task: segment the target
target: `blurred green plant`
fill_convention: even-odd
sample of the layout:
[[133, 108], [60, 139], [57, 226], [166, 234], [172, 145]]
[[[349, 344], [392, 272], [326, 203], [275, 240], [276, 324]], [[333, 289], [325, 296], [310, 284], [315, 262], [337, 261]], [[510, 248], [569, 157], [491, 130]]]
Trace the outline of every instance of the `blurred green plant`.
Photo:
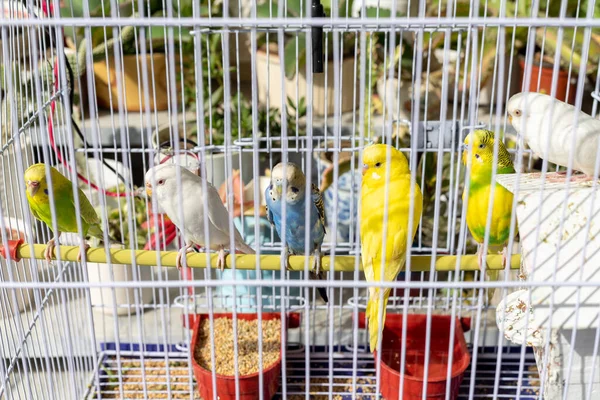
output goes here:
[[[182, 50], [184, 54], [193, 54], [195, 45], [201, 48], [201, 56], [204, 120], [206, 142], [215, 145], [223, 145], [225, 141], [225, 92], [222, 37], [220, 33], [203, 33], [198, 35], [196, 45], [192, 42], [184, 44]], [[233, 139], [252, 137], [253, 118], [251, 101], [241, 92], [233, 92], [230, 98], [230, 132]], [[195, 71], [195, 60], [191, 57], [183, 58], [183, 76], [184, 105], [186, 109], [195, 110], [198, 98]], [[260, 107], [257, 111], [258, 129], [260, 136], [268, 132], [272, 135], [279, 135], [281, 131], [281, 112], [277, 109]], [[288, 96], [286, 112], [288, 136], [305, 133], [303, 125], [296, 126], [296, 118], [301, 119], [306, 115], [307, 106], [304, 98], [300, 98], [296, 105]], [[229, 71], [230, 77], [235, 78], [236, 67], [230, 64]], [[237, 89], [235, 82], [229, 86]], [[197, 131], [191, 134], [196, 135]]]
[[[204, 106], [204, 119], [207, 141], [215, 145], [224, 145], [225, 133], [224, 77], [226, 73], [234, 79], [236, 70], [232, 64], [226, 72], [223, 63], [223, 46], [221, 33], [207, 30], [192, 35], [191, 28], [179, 27], [174, 29], [176, 69], [181, 67], [181, 72], [176, 75], [183, 93], [183, 109], [195, 110], [197, 99], [201, 97], [196, 93], [196, 67], [195, 50], [200, 49]], [[111, 55], [115, 47], [122, 49], [123, 54], [139, 54], [140, 38], [140, 27], [126, 26], [119, 29], [115, 38], [112, 27], [103, 27], [81, 28], [71, 31], [72, 38], [77, 38], [77, 53], [69, 56], [69, 61], [76, 75], [83, 73], [84, 69], [76, 70], [77, 65], [86, 66], [86, 52], [89, 47], [85, 40], [85, 29], [91, 29], [91, 39], [92, 57], [94, 61], [102, 60]], [[230, 102], [230, 132], [233, 139], [248, 137], [252, 136], [252, 110], [251, 103], [242, 92], [232, 91]], [[267, 110], [262, 108], [257, 110], [259, 131], [263, 134], [268, 130], [274, 134], [281, 132], [281, 114], [275, 109]], [[147, 51], [164, 52], [168, 31], [166, 27], [154, 26], [146, 28]], [[296, 113], [300, 119], [306, 114], [306, 105], [303, 98], [296, 105], [288, 98], [288, 135], [296, 134]], [[156, 18], [167, 17], [167, 4], [159, 0], [146, 0], [142, 2], [144, 14]], [[120, 0], [116, 12], [122, 18], [140, 16], [138, 0]], [[111, 16], [111, 3], [98, 0], [90, 0], [90, 17], [95, 18], [102, 18]], [[193, 17], [194, 0], [179, 0], [173, 3], [173, 15], [181, 17]], [[219, 0], [208, 5], [197, 5], [201, 17], [218, 17], [223, 15], [223, 5]], [[63, 15], [78, 17], [83, 17], [83, 0], [74, 0], [62, 6]], [[230, 87], [237, 88], [234, 81]]]
[[[136, 196], [131, 198], [133, 203], [133, 208], [134, 214], [130, 216], [133, 218], [135, 224], [134, 235], [134, 243], [131, 243], [130, 236], [131, 225], [129, 223], [129, 218], [131, 210], [128, 206], [126, 198], [118, 198], [118, 206], [111, 209], [107, 212], [108, 233], [114, 238], [125, 245], [125, 248], [143, 248], [148, 239], [148, 230], [142, 227], [147, 218], [147, 209], [145, 199]], [[126, 190], [124, 185], [120, 185], [119, 192], [123, 193]], [[110, 190], [117, 191], [116, 187]]]
[[[136, 27], [132, 26], [114, 27], [108, 26], [101, 26], [72, 28], [66, 29], [65, 33], [69, 39], [76, 47], [76, 53], [68, 55], [69, 62], [76, 76], [80, 76], [84, 72], [87, 59], [87, 52], [91, 49], [93, 62], [102, 60], [113, 55], [115, 47], [121, 51], [123, 55], [133, 55], [139, 54], [143, 29], [145, 33], [146, 49], [147, 53], [154, 52], [160, 53], [165, 52], [169, 30], [166, 26]], [[167, 18], [167, 4], [160, 0], [147, 0], [140, 2], [136, 0], [119, 0], [113, 13], [121, 18], [139, 17], [143, 15], [155, 18]], [[80, 18], [84, 16], [83, 1], [88, 2], [90, 18], [110, 18], [113, 14], [111, 3], [98, 0], [72, 0], [61, 5], [61, 16]], [[173, 14], [177, 16], [192, 17], [191, 0], [173, 2]], [[191, 27], [179, 27], [174, 29], [175, 46], [192, 41]], [[90, 32], [91, 43], [87, 43], [86, 30]], [[200, 6], [200, 12], [207, 12], [207, 6]], [[143, 7], [143, 12], [139, 9], [140, 3]]]
[[[535, 62], [539, 63], [541, 58], [549, 64], [554, 64], [554, 57], [557, 51], [561, 51], [560, 63], [562, 68], [566, 69], [572, 66], [574, 73], [578, 73], [581, 67], [583, 46], [589, 46], [589, 57], [586, 66], [586, 75], [590, 77], [596, 74], [598, 66], [598, 54], [600, 54], [600, 29], [596, 28], [592, 29], [590, 43], [584, 43], [584, 28], [576, 29], [568, 26], [563, 28], [563, 39], [559, 50], [558, 41], [558, 27], [538, 27], [533, 38], [535, 42]], [[560, 17], [561, 0], [550, 0], [546, 2], [539, 2], [539, 8], [537, 13], [533, 13], [533, 0], [503, 2], [502, 0], [480, 0], [480, 16], [499, 18], [504, 10], [504, 16], [510, 17], [525, 18], [535, 16], [541, 18], [556, 18]], [[498, 57], [499, 27], [487, 26], [479, 51], [481, 56], [480, 67], [482, 74], [481, 80], [482, 85], [492, 76]], [[528, 36], [531, 28], [526, 26], [511, 27], [507, 25], [504, 29], [504, 37], [506, 53], [512, 48], [514, 56], [523, 56], [528, 40]], [[577, 0], [567, 0], [565, 18], [586, 18], [588, 0], [581, 2]], [[466, 0], [459, 0], [456, 4], [456, 15], [468, 17], [470, 12], [470, 2]], [[593, 18], [600, 18], [600, 3], [596, 3], [593, 10]], [[462, 38], [466, 41], [466, 35]], [[501, 8], [504, 3], [505, 9]]]
[[[584, 28], [567, 27], [563, 28], [563, 39], [559, 49], [558, 42], [558, 27], [538, 27], [535, 36], [537, 62], [542, 57], [541, 53], [543, 48], [543, 58], [551, 64], [555, 63], [553, 58], [558, 50], [561, 54], [560, 61], [561, 67], [565, 69], [572, 65], [574, 72], [578, 73], [581, 67], [583, 47], [589, 45], [589, 57], [586, 67], [586, 75], [595, 75], [598, 65], [598, 54], [600, 54], [600, 30], [592, 29], [590, 43], [584, 43]], [[510, 16], [514, 15], [523, 18], [532, 16], [532, 0], [515, 3], [506, 2], [506, 15]], [[546, 2], [541, 2], [537, 16], [541, 18], [559, 18], [562, 0], [550, 0]], [[586, 18], [588, 1], [567, 0], [565, 18]], [[520, 49], [526, 45], [529, 31], [529, 27], [506, 29], [506, 40], [508, 49], [512, 42], [512, 34], [514, 29], [516, 47]], [[492, 0], [488, 5], [488, 15], [496, 17], [500, 15], [501, 0]], [[593, 18], [600, 18], [600, 3], [596, 3], [593, 12]], [[488, 43], [488, 54], [493, 52], [493, 43]], [[495, 35], [488, 40], [493, 41]], [[489, 54], [487, 58], [493, 58]]]
[[[36, 107], [38, 96], [42, 104], [48, 102], [54, 92], [53, 82], [54, 80], [52, 64], [48, 61], [40, 62], [37, 71], [37, 75], [29, 72], [26, 66], [16, 61], [11, 62], [0, 63], [0, 105], [4, 111], [0, 112], [2, 121], [1, 128], [3, 137], [8, 138], [12, 137], [15, 126], [12, 125], [13, 114], [11, 110], [11, 105], [5, 108], [4, 102], [9, 101], [14, 105], [16, 112], [16, 128], [19, 128], [36, 116]], [[31, 90], [35, 83], [36, 78], [40, 78], [40, 83], [42, 90], [38, 92]], [[62, 104], [57, 103], [56, 115], [62, 115]], [[9, 79], [12, 86], [9, 85]]]

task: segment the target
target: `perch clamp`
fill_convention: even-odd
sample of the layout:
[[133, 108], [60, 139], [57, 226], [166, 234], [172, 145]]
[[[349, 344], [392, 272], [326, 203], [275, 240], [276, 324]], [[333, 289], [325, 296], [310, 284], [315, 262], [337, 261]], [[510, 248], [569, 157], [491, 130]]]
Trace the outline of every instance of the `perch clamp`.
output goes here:
[[25, 242], [22, 238], [15, 240], [7, 240], [7, 246], [0, 246], [0, 254], [6, 259], [8, 259], [7, 255], [9, 255], [12, 260], [16, 262], [20, 262], [21, 258], [18, 251], [20, 246]]

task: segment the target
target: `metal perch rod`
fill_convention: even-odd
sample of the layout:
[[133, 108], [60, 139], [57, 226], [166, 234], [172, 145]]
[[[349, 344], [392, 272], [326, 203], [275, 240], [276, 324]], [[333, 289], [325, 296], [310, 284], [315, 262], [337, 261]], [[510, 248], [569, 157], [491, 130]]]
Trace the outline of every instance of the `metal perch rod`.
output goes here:
[[[108, 248], [111, 264], [136, 264], [142, 266], [154, 266], [175, 267], [177, 251], [160, 251], [121, 249]], [[28, 244], [24, 243], [11, 250], [11, 254], [17, 256], [12, 259], [31, 258], [44, 259], [43, 253], [47, 246], [43, 244]], [[227, 258], [227, 268], [231, 268], [232, 258], [235, 257], [236, 269], [247, 270], [256, 270], [256, 255], [237, 255], [229, 254]], [[340, 272], [351, 272], [355, 270], [356, 260], [355, 256], [347, 256], [335, 255], [334, 270]], [[430, 271], [432, 257], [427, 255], [412, 255], [411, 260], [411, 271], [418, 272], [425, 272]], [[281, 270], [281, 257], [277, 255], [260, 255], [260, 270]], [[455, 271], [457, 256], [436, 256], [435, 267], [437, 271]], [[60, 248], [61, 260], [76, 262], [80, 246], [58, 246], [55, 250], [55, 256]], [[92, 247], [87, 252], [87, 262], [107, 263], [107, 252], [105, 248]], [[206, 268], [207, 264], [206, 253], [187, 253], [187, 265], [192, 268]], [[460, 269], [464, 271], [478, 271], [477, 255], [463, 255], [460, 259]], [[487, 255], [488, 270], [502, 270], [502, 255]], [[305, 265], [305, 256], [290, 256], [291, 269], [295, 271], [304, 271]], [[322, 266], [323, 270], [331, 271], [331, 256], [324, 256]], [[513, 255], [511, 261], [511, 269], [519, 269], [520, 263], [520, 255]], [[217, 254], [210, 254], [210, 268], [217, 268]], [[358, 268], [362, 271], [362, 266], [359, 261]], [[312, 256], [308, 264], [312, 266]]]

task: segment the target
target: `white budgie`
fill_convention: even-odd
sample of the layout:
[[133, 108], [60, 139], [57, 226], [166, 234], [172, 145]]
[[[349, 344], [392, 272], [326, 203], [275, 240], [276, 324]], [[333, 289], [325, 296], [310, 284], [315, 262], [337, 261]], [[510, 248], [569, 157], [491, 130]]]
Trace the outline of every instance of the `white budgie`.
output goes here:
[[[557, 165], [567, 167], [573, 142], [573, 134], [575, 134], [573, 160], [572, 168], [586, 174], [576, 179], [581, 180], [589, 180], [593, 178], [594, 171], [597, 154], [598, 141], [600, 137], [600, 120], [595, 119], [571, 105], [541, 93], [520, 93], [511, 97], [507, 105], [509, 119], [519, 136], [523, 137], [530, 149], [539, 157]], [[575, 115], [577, 115], [577, 126], [574, 131], [575, 121]]]
[[[164, 164], [152, 168], [145, 174], [146, 190], [149, 195], [156, 198], [160, 206], [177, 227], [181, 230], [185, 238], [186, 244], [179, 252], [177, 259], [177, 267], [181, 268], [182, 256], [191, 251], [193, 244], [219, 251], [218, 267], [223, 270], [225, 266], [225, 248], [230, 246], [230, 234], [229, 213], [222, 202], [217, 190], [210, 183], [206, 182], [207, 194], [203, 192], [204, 188], [202, 178], [196, 175], [187, 169], [171, 164]], [[247, 254], [255, 254], [254, 250], [245, 243], [240, 233], [234, 228], [235, 248]], [[204, 211], [208, 211], [209, 232], [209, 238], [205, 237], [204, 223], [205, 219]], [[204, 195], [207, 195], [208, 210], [204, 208]], [[177, 170], [179, 170], [181, 179], [180, 184], [177, 178]], [[180, 210], [184, 221], [184, 225], [180, 218]]]

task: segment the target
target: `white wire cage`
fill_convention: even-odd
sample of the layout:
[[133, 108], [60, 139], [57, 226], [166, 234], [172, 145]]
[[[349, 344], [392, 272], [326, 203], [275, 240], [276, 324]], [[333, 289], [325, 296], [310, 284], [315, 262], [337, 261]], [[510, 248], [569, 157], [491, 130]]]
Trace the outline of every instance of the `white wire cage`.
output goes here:
[[[2, 395], [8, 399], [101, 398], [199, 398], [202, 386], [221, 390], [223, 382], [214, 369], [202, 382], [194, 370], [196, 321], [209, 320], [206, 343], [212, 364], [222, 338], [216, 324], [222, 312], [233, 318], [233, 333], [249, 313], [259, 320], [249, 341], [256, 346], [259, 385], [271, 378], [262, 362], [271, 355], [262, 325], [274, 314], [280, 319], [277, 398], [379, 398], [386, 386], [397, 387], [399, 399], [411, 380], [409, 368], [417, 368], [423, 377], [441, 368], [444, 388], [439, 398], [595, 399], [598, 394], [598, 289], [593, 246], [596, 185], [550, 183], [555, 168], [522, 145], [508, 119], [506, 101], [519, 91], [539, 91], [567, 101], [595, 117], [598, 99], [598, 7], [594, 1], [453, 1], [255, 2], [117, 1], [23, 2], [3, 0], [0, 20], [2, 103], [2, 206], [0, 216], [4, 254], [0, 282]], [[404, 269], [392, 287], [387, 319], [403, 322], [405, 339], [396, 344], [398, 382], [386, 382], [378, 365], [386, 356], [370, 354], [364, 323], [368, 285], [361, 270], [360, 205], [362, 150], [373, 142], [390, 143], [408, 156], [411, 173], [423, 192], [423, 212]], [[181, 273], [174, 267], [175, 253], [184, 245], [183, 235], [142, 190], [147, 169], [169, 161], [196, 170], [216, 187], [229, 212], [229, 223], [259, 255], [229, 256], [226, 271], [215, 271], [215, 258], [194, 253]], [[515, 194], [510, 231], [520, 235], [507, 244], [516, 270], [520, 253], [525, 266], [490, 282], [478, 270], [476, 248], [467, 226], [468, 203], [462, 198], [471, 167], [462, 163], [461, 144], [467, 134], [482, 127], [493, 131], [514, 156], [516, 174], [501, 178], [495, 167], [491, 176]], [[265, 216], [264, 192], [275, 164], [295, 161], [323, 194], [327, 233], [323, 245], [326, 280], [308, 280], [310, 260], [293, 256], [287, 272], [282, 241]], [[25, 193], [24, 170], [39, 161], [57, 168], [89, 197], [106, 231], [124, 244], [113, 247], [96, 242], [83, 263], [75, 260], [82, 233], [63, 234], [53, 263], [43, 261], [44, 246], [56, 231], [33, 218]], [[453, 393], [452, 359], [435, 360], [438, 347], [448, 347], [463, 327], [471, 361], [457, 392]], [[251, 394], [242, 378], [243, 340], [234, 334], [229, 384], [234, 398], [267, 398], [268, 389]], [[406, 327], [413, 316], [423, 316], [423, 350], [412, 360]], [[539, 342], [504, 338], [512, 328], [520, 333], [538, 329]], [[509, 321], [511, 300], [537, 318]], [[417, 398], [432, 396], [433, 388], [420, 380]], [[54, 226], [61, 216], [61, 204], [49, 201]], [[437, 316], [448, 316], [448, 330], [435, 330]], [[578, 211], [586, 222], [573, 227], [569, 218]], [[489, 256], [489, 268], [501, 269], [499, 256]], [[322, 302], [315, 288], [325, 286], [329, 302]], [[180, 208], [186, 193], [179, 190]], [[498, 287], [492, 300], [486, 294]], [[483, 247], [490, 245], [488, 230]]]

